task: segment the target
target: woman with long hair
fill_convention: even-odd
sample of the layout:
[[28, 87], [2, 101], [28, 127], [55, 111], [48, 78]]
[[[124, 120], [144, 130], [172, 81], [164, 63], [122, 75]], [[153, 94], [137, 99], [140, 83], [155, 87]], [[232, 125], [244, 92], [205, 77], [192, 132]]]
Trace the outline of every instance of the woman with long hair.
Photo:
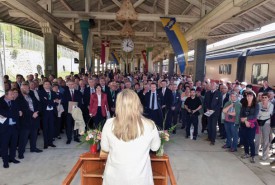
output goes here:
[[240, 115], [241, 119], [242, 132], [243, 136], [243, 141], [245, 152], [245, 153], [242, 157], [243, 159], [251, 157], [250, 163], [255, 163], [255, 144], [254, 142], [257, 124], [257, 116], [259, 112], [259, 106], [257, 102], [255, 93], [252, 91], [248, 91], [246, 97], [242, 102], [242, 107]]
[[101, 146], [102, 150], [109, 153], [103, 177], [103, 185], [121, 185], [123, 184], [128, 185], [132, 184], [139, 185], [154, 185], [153, 180], [151, 164], [149, 153], [149, 150], [155, 151], [159, 149], [160, 145], [160, 140], [157, 128], [152, 121], [142, 116], [143, 108], [137, 95], [133, 90], [126, 89], [121, 92], [117, 96], [115, 113], [116, 117], [107, 120], [104, 126], [102, 133]]
[[270, 119], [274, 109], [274, 105], [269, 101], [267, 92], [264, 92], [262, 95], [262, 99], [260, 103], [259, 101], [259, 113], [257, 119], [258, 119], [259, 131], [258, 137], [256, 137], [256, 142], [255, 140], [256, 146], [256, 153], [258, 153], [260, 146], [261, 142], [262, 144], [263, 151], [262, 160], [264, 161], [268, 159], [269, 157], [269, 149], [270, 141], [269, 143], [270, 138], [271, 126], [270, 128], [271, 119]]

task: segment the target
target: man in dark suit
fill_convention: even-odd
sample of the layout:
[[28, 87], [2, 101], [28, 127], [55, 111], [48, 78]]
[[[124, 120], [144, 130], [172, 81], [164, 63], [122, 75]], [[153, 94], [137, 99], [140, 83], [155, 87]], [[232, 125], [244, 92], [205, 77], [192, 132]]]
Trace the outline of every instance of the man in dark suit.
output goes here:
[[163, 104], [163, 98], [162, 93], [157, 91], [157, 87], [155, 83], [152, 83], [151, 86], [151, 91], [148, 92], [145, 96], [146, 101], [145, 112], [148, 116], [149, 119], [153, 120], [158, 127], [158, 128], [163, 129], [163, 118], [162, 109], [161, 105]]
[[39, 104], [37, 100], [29, 95], [30, 90], [29, 89], [29, 85], [26, 83], [22, 83], [20, 88], [22, 94], [20, 95], [19, 96], [17, 101], [19, 105], [21, 112], [22, 110], [23, 115], [20, 119], [19, 132], [19, 145], [18, 149], [19, 159], [23, 159], [25, 150], [28, 140], [29, 137], [30, 139], [30, 151], [38, 153], [42, 152], [42, 150], [41, 150], [36, 147], [37, 135], [40, 124], [38, 116], [39, 116]]
[[73, 131], [74, 127], [74, 121], [72, 115], [68, 110], [69, 106], [69, 102], [76, 102], [78, 107], [80, 107], [82, 102], [82, 97], [80, 91], [75, 90], [75, 82], [70, 80], [70, 81], [67, 82], [68, 89], [65, 89], [63, 97], [62, 102], [66, 116], [66, 130], [67, 140], [66, 144], [70, 144], [72, 139], [72, 132], [74, 132], [74, 141], [79, 142], [80, 142], [79, 138], [78, 137], [78, 130]]
[[222, 138], [220, 139], [224, 139], [226, 138], [226, 134], [225, 130], [224, 123], [223, 124], [221, 118], [223, 106], [225, 105], [225, 103], [229, 101], [229, 96], [228, 89], [226, 85], [221, 85], [220, 88], [220, 90], [222, 94], [222, 104], [219, 117], [218, 122], [220, 136], [218, 136]]
[[1, 134], [0, 132], [1, 142], [1, 154], [3, 162], [3, 167], [5, 168], [9, 168], [9, 162], [17, 163], [21, 162], [15, 159], [17, 142], [18, 140], [18, 124], [19, 116], [22, 116], [22, 111], [21, 113], [17, 104], [13, 99], [14, 99], [12, 90], [8, 90], [6, 91], [5, 92], [5, 96], [0, 97], [0, 114], [2, 118], [6, 118], [6, 120], [2, 123], [0, 123], [0, 127]]
[[48, 81], [44, 81], [43, 84], [43, 88], [40, 92], [39, 90], [39, 96], [41, 108], [42, 115], [43, 121], [42, 119], [43, 129], [44, 149], [46, 149], [49, 147], [47, 146], [56, 147], [53, 143], [54, 133], [54, 114], [56, 110], [55, 110], [58, 103], [58, 100], [55, 92], [51, 91], [51, 83]]
[[[169, 129], [171, 126], [171, 122], [174, 125], [178, 124], [177, 123], [178, 113], [181, 107], [181, 96], [179, 92], [177, 92], [177, 84], [173, 84], [172, 87], [172, 96], [173, 98], [172, 103], [170, 109], [168, 109], [167, 118], [167, 125], [165, 125], [165, 129]], [[173, 131], [173, 134], [176, 134], [176, 127]]]
[[102, 88], [102, 92], [106, 93], [107, 95], [108, 91], [110, 91], [110, 88], [106, 85], [106, 81], [104, 77], [100, 78], [99, 82]]
[[144, 108], [146, 105], [146, 99], [145, 98], [147, 93], [149, 92], [150, 88], [149, 84], [147, 83], [146, 82], [143, 86], [143, 88], [138, 94], [138, 95], [140, 99], [141, 103], [143, 106]]
[[211, 82], [210, 86], [211, 90], [206, 92], [205, 96], [205, 100], [204, 102], [206, 110], [209, 111], [211, 110], [215, 112], [207, 118], [208, 128], [208, 139], [211, 143], [209, 144], [213, 145], [215, 144], [216, 134], [216, 129], [217, 123], [220, 113], [220, 109], [222, 105], [222, 96], [221, 92], [217, 90], [217, 85], [215, 82]]
[[107, 94], [107, 98], [109, 107], [110, 109], [110, 114], [112, 118], [115, 113], [116, 104], [116, 100], [118, 92], [116, 89], [116, 84], [115, 82], [111, 82], [110, 85], [110, 90]]
[[[167, 89], [167, 81], [162, 79], [161, 84], [162, 87], [158, 89], [158, 92], [162, 94], [163, 95], [163, 99], [161, 107], [162, 107], [162, 111], [163, 117], [164, 119], [169, 109], [171, 109], [171, 105], [173, 101], [173, 97], [172, 92], [168, 87]], [[167, 119], [166, 120], [165, 126], [166, 125], [171, 125], [171, 120]]]

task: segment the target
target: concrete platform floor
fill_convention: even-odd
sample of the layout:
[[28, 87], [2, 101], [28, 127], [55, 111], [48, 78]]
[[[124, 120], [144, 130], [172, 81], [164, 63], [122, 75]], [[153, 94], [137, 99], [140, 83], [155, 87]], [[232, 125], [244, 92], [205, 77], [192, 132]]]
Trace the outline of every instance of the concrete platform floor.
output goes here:
[[[244, 149], [240, 149], [235, 153], [230, 153], [221, 148], [223, 141], [218, 139], [215, 146], [210, 146], [208, 141], [204, 141], [206, 133], [196, 140], [185, 139], [183, 130], [178, 129], [177, 134], [171, 137], [172, 142], [165, 144], [165, 153], [169, 154], [172, 166], [178, 185], [274, 185], [275, 181], [275, 168], [271, 168], [269, 165], [270, 160], [263, 163], [257, 156], [255, 164], [251, 164], [248, 159], [239, 159]], [[2, 168], [2, 162], [0, 168], [0, 185], [60, 185], [76, 162], [80, 154], [88, 151], [88, 146], [84, 145], [79, 147], [76, 142], [72, 142], [70, 145], [66, 145], [65, 135], [62, 135], [63, 139], [55, 141], [57, 147], [44, 150], [43, 153], [30, 153], [29, 149], [26, 150], [25, 157], [20, 164], [16, 164], [10, 163], [10, 168], [6, 169]], [[80, 185], [79, 174], [71, 184]], [[39, 135], [38, 144], [39, 149], [43, 146], [42, 139]]]

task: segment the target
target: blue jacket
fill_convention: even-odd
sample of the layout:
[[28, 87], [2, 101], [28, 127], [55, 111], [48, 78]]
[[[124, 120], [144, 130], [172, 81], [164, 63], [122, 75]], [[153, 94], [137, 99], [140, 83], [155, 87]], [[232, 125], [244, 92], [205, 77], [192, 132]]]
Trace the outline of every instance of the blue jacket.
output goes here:
[[3, 132], [5, 128], [9, 125], [9, 118], [12, 118], [15, 123], [16, 121], [16, 123], [18, 127], [19, 115], [19, 107], [16, 101], [12, 100], [11, 102], [11, 106], [10, 108], [4, 99], [5, 96], [2, 96], [0, 99], [0, 115], [1, 115], [7, 118], [3, 124], [0, 123], [1, 129]]

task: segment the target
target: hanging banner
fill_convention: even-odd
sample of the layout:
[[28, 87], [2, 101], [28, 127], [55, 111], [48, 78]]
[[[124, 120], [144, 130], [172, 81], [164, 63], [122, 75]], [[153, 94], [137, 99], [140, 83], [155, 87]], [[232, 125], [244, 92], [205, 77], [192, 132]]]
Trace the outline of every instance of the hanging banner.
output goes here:
[[109, 58], [109, 57], [110, 41], [106, 41], [104, 39], [101, 43], [101, 64], [105, 64], [103, 63], [108, 62]]
[[148, 71], [148, 65], [147, 54], [146, 50], [142, 50], [141, 52], [144, 60], [144, 72], [147, 73]]
[[116, 65], [119, 65], [119, 58], [116, 52], [114, 51], [112, 51], [111, 54], [113, 58], [114, 62], [115, 60]]
[[184, 36], [180, 30], [180, 28], [178, 24], [177, 25], [176, 20], [177, 19], [173, 18], [162, 17], [160, 18], [163, 25], [164, 29], [171, 44], [174, 52], [177, 58], [178, 64], [181, 74], [183, 74], [186, 66], [188, 65], [188, 44]]
[[90, 22], [86, 20], [80, 20], [80, 26], [82, 37], [84, 52], [84, 56], [86, 56], [86, 50], [87, 44], [89, 33], [90, 26]]

